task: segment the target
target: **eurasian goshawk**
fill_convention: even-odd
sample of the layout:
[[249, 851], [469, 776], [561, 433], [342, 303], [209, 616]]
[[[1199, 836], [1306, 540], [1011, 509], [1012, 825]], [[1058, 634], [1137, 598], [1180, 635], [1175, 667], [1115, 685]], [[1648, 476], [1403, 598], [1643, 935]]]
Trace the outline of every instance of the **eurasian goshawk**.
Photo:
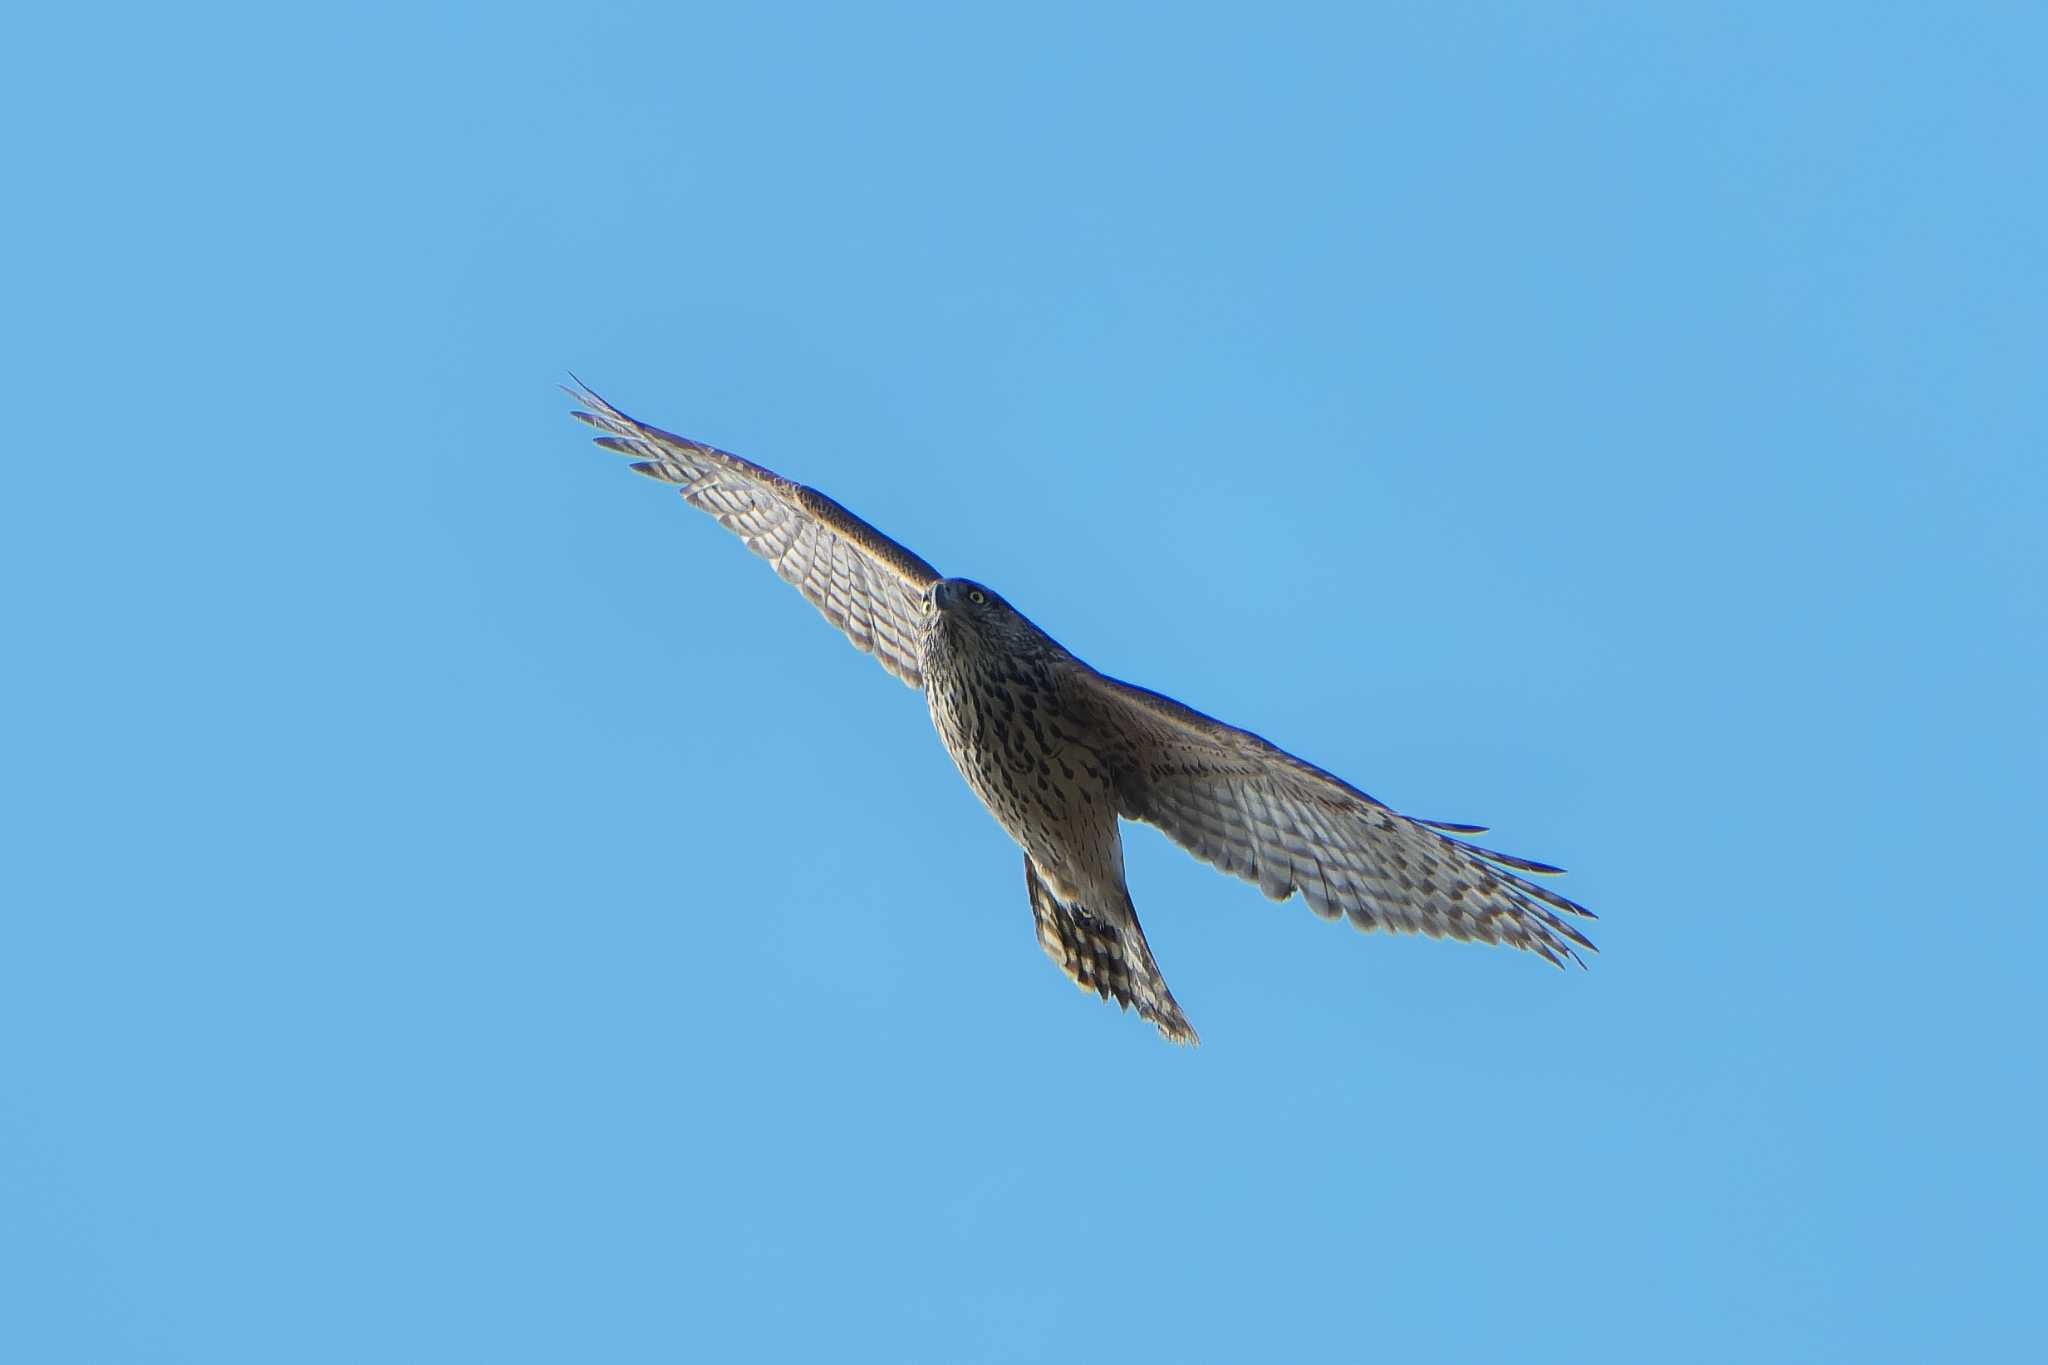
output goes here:
[[1193, 1043], [1197, 1036], [1159, 973], [1126, 887], [1118, 817], [1151, 823], [1187, 850], [1281, 900], [1299, 890], [1315, 914], [1359, 926], [1512, 945], [1561, 963], [1594, 945], [1559, 912], [1592, 917], [1583, 907], [1519, 874], [1556, 874], [1557, 868], [1474, 846], [1458, 838], [1484, 829], [1406, 817], [1324, 770], [1160, 694], [1106, 677], [1079, 660], [983, 584], [948, 577], [828, 497], [732, 454], [639, 423], [580, 385], [569, 394], [589, 409], [573, 415], [604, 432], [596, 444], [636, 458], [633, 470], [671, 484], [767, 560], [857, 646], [926, 697], [939, 736], [970, 787], [1020, 847], [1039, 943], [1077, 985], [1139, 1012], [1170, 1040]]

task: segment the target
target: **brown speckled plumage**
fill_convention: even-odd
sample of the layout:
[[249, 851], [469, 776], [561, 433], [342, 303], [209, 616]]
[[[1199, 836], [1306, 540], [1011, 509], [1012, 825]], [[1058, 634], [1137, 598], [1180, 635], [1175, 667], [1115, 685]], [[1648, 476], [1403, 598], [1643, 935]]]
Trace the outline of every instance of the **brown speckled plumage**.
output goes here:
[[1170, 1040], [1193, 1043], [1197, 1038], [1159, 973], [1125, 885], [1119, 818], [1150, 822], [1190, 852], [1284, 900], [1299, 890], [1315, 914], [1359, 926], [1511, 945], [1561, 964], [1593, 946], [1565, 915], [1591, 916], [1576, 903], [1520, 875], [1556, 873], [1553, 867], [1476, 847], [1456, 837], [1482, 829], [1412, 819], [1255, 735], [1089, 668], [982, 584], [948, 577], [826, 496], [731, 454], [641, 424], [580, 387], [569, 392], [589, 409], [575, 415], [604, 432], [597, 443], [636, 458], [635, 470], [672, 484], [769, 562], [857, 645], [926, 697], [936, 730], [970, 787], [1025, 853], [1026, 886], [1041, 946], [1078, 986], [1136, 1010]]

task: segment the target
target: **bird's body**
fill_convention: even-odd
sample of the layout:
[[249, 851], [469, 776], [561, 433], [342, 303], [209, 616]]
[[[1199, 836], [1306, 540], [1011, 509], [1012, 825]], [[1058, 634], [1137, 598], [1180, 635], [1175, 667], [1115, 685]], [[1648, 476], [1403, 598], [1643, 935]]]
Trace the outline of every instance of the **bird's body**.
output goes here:
[[1092, 714], [1081, 683], [1093, 671], [982, 585], [959, 579], [936, 584], [920, 654], [934, 729], [972, 790], [1025, 854], [1027, 887], [1042, 947], [1084, 987], [1134, 1005], [1169, 1037], [1186, 1042], [1195, 1036], [1154, 965], [1126, 887], [1114, 775], [1120, 755], [1117, 736]]
[[580, 388], [570, 392], [593, 410], [575, 415], [606, 432], [598, 444], [640, 457], [635, 470], [680, 486], [685, 497], [742, 537], [859, 646], [926, 697], [935, 729], [971, 789], [1024, 852], [1026, 884], [1040, 944], [1079, 986], [1137, 1010], [1171, 1040], [1193, 1042], [1196, 1036], [1158, 971], [1126, 887], [1119, 818], [1151, 822], [1191, 852], [1283, 899], [1299, 889], [1315, 913], [1359, 925], [1511, 944], [1560, 962], [1592, 944], [1558, 912], [1588, 915], [1579, 905], [1516, 874], [1558, 870], [1453, 839], [1480, 829], [1411, 819], [1250, 733], [1094, 671], [981, 583], [947, 577], [824, 495], [725, 452], [646, 426]]

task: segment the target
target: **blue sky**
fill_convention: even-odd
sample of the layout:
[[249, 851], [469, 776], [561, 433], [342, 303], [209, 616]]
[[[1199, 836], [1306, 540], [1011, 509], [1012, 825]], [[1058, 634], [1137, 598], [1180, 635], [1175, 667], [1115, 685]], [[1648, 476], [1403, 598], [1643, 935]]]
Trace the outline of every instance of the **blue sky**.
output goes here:
[[[2040, 985], [2048, 314], [2042, 18], [2031, 6], [1584, 6], [127, 8], [16, 17], [6, 62], [5, 367], [17, 395], [0, 537], [7, 628], [0, 1010], [0, 1358], [36, 1362], [776, 1359], [2001, 1360], [2035, 1351], [2043, 1216]], [[1498, 846], [1568, 865], [1602, 951], [1584, 974], [1476, 946], [1357, 935], [1197, 865], [1147, 828], [1126, 830], [1133, 896], [1203, 1047], [1181, 1051], [1070, 987], [1034, 946], [1017, 855], [952, 772], [920, 705], [709, 522], [591, 448], [553, 386], [571, 368], [629, 410], [818, 484], [948, 571], [986, 579], [1092, 664], [1264, 733], [1411, 813], [1492, 824]]]

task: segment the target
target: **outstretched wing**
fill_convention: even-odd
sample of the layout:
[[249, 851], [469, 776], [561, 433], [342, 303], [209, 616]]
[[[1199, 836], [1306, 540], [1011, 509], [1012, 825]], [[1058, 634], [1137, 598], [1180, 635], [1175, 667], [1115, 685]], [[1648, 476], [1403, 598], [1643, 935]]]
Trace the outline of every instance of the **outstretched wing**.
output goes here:
[[1559, 965], [1594, 945], [1559, 912], [1592, 918], [1591, 911], [1517, 873], [1550, 874], [1561, 869], [1483, 849], [1448, 836], [1482, 832], [1481, 827], [1440, 824], [1407, 818], [1334, 776], [1277, 748], [1255, 734], [1225, 724], [1156, 693], [1090, 672], [1078, 682], [1092, 721], [1115, 741], [1106, 745], [1123, 817], [1155, 825], [1185, 849], [1282, 900], [1299, 890], [1318, 916], [1347, 917], [1361, 929], [1381, 928], [1510, 945], [1538, 953]]
[[572, 415], [608, 434], [596, 438], [598, 446], [637, 458], [634, 471], [676, 485], [688, 503], [709, 513], [794, 585], [858, 648], [875, 656], [889, 671], [914, 688], [923, 688], [918, 642], [927, 588], [941, 576], [931, 565], [824, 494], [729, 453], [637, 422], [580, 384], [566, 392], [588, 408]]

